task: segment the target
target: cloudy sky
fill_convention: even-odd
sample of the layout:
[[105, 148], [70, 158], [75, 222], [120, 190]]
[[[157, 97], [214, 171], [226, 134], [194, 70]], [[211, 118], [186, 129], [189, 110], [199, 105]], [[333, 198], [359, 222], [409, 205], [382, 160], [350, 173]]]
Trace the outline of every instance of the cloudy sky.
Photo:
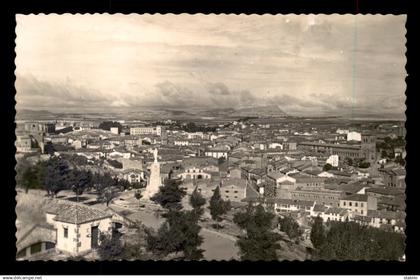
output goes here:
[[89, 111], [133, 108], [141, 106], [194, 107], [221, 108], [276, 104], [289, 114], [310, 114], [314, 112], [329, 114], [353, 113], [404, 114], [405, 106], [405, 26], [406, 16], [358, 15], [275, 15], [253, 16], [239, 15], [17, 15], [16, 68], [17, 109], [45, 109], [53, 111], [77, 109]]

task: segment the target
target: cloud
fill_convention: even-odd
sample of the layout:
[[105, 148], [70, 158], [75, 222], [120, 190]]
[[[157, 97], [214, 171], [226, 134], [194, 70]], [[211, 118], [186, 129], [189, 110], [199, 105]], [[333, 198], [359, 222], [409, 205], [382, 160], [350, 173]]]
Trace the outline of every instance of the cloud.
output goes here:
[[277, 104], [286, 111], [303, 113], [320, 112], [354, 112], [356, 106], [359, 111], [376, 111], [384, 114], [404, 111], [405, 71], [405, 16], [357, 15], [252, 15], [74, 15], [17, 15], [16, 80], [18, 106], [63, 108], [127, 108], [137, 106], [207, 107], [211, 108]]
[[84, 107], [107, 106], [114, 101], [108, 96], [104, 95], [97, 91], [96, 90], [78, 86], [69, 80], [62, 82], [52, 82], [42, 81], [32, 76], [18, 76], [15, 85], [17, 93], [16, 96], [17, 105], [24, 107], [56, 107], [54, 108], [61, 107], [64, 109], [68, 107]]

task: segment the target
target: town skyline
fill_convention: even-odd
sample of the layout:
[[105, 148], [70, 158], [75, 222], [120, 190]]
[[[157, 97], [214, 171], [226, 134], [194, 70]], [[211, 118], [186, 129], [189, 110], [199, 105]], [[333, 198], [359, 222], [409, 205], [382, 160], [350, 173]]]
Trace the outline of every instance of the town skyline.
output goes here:
[[[78, 110], [83, 112], [132, 110], [138, 107], [199, 108], [217, 109], [277, 105], [288, 115], [335, 115], [353, 117], [368, 114], [390, 116], [399, 119], [405, 118], [405, 40], [404, 33], [405, 16], [386, 16], [318, 15], [298, 16], [294, 15], [260, 16], [209, 15], [197, 17], [186, 15], [128, 15], [95, 15], [87, 17], [82, 15], [46, 16], [41, 17], [17, 15], [16, 98], [18, 111], [24, 109], [72, 112]], [[198, 19], [196, 26], [190, 24], [192, 19]], [[221, 24], [227, 28], [220, 29]]]

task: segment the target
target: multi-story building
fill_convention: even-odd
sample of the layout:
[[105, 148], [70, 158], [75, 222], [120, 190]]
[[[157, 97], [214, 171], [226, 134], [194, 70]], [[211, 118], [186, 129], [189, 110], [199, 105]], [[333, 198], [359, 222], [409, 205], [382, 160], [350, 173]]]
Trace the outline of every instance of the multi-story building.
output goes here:
[[15, 144], [16, 148], [16, 152], [25, 153], [26, 153], [32, 152], [32, 141], [30, 136], [26, 135], [16, 135], [16, 140]]
[[370, 162], [374, 162], [376, 159], [376, 138], [374, 135], [366, 134], [362, 134], [361, 139], [361, 144], [353, 145], [333, 144], [313, 142], [303, 142], [299, 143], [299, 147], [305, 150], [324, 153], [328, 155], [338, 155], [342, 159], [348, 158], [355, 159], [365, 159]]
[[397, 167], [393, 168], [382, 168], [378, 169], [385, 185], [389, 187], [405, 188], [406, 185], [405, 180], [406, 175], [406, 171], [404, 168], [400, 167]]
[[274, 208], [275, 212], [280, 213], [289, 212], [302, 211], [309, 215], [311, 215], [315, 205], [315, 201], [305, 201], [301, 200], [285, 199], [281, 199], [278, 198], [274, 199], [269, 199], [267, 203], [274, 204]]
[[22, 127], [24, 131], [30, 134], [33, 133], [54, 133], [56, 129], [55, 124], [51, 123], [43, 123], [31, 122], [27, 122], [23, 124], [23, 128], [21, 124], [18, 125], [19, 128]]
[[155, 126], [157, 127], [131, 127], [130, 130], [130, 135], [145, 135], [149, 134], [161, 136], [164, 132], [165, 129], [164, 128], [160, 126]]
[[353, 195], [346, 196], [340, 199], [340, 208], [348, 209], [357, 215], [367, 216], [368, 212], [368, 210], [377, 210], [377, 200], [375, 197], [369, 196], [365, 194], [351, 194]]
[[342, 195], [341, 191], [325, 189], [298, 189], [290, 191], [292, 200], [293, 199], [298, 200], [315, 201], [317, 204], [328, 205], [339, 207], [340, 205], [340, 200]]
[[207, 156], [215, 158], [220, 158], [224, 157], [226, 160], [228, 157], [228, 150], [212, 148], [205, 151], [205, 156]]
[[185, 169], [184, 170], [184, 171], [178, 174], [178, 178], [180, 178], [184, 180], [187, 179], [191, 179], [195, 180], [196, 179], [211, 179], [211, 177], [212, 177], [210, 172], [206, 172], [204, 169], [197, 167], [192, 167], [192, 166]]

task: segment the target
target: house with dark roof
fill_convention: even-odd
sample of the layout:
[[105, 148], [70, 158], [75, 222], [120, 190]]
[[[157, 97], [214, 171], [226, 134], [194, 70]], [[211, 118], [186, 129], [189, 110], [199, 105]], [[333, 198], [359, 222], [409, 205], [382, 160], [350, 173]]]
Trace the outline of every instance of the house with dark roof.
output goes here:
[[86, 205], [75, 203], [61, 203], [63, 204], [58, 204], [46, 211], [47, 218], [47, 222], [53, 226], [56, 231], [56, 250], [73, 256], [82, 255], [98, 247], [100, 242], [99, 237], [101, 233], [110, 234], [112, 231], [112, 214], [106, 212]]
[[405, 183], [406, 170], [402, 167], [391, 167], [389, 168], [382, 168], [378, 169], [383, 179], [384, 184], [389, 187], [405, 188], [406, 184]]

